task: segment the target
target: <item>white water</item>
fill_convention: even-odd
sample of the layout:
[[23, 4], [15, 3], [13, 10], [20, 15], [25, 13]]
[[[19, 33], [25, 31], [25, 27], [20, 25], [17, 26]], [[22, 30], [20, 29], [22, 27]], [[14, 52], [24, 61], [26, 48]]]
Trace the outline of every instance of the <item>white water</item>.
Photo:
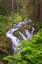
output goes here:
[[[29, 23], [27, 22], [33, 22], [29, 19], [28, 21], [24, 20], [26, 21], [20, 22], [19, 23], [14, 25], [13, 28], [6, 32], [6, 37], [10, 38], [12, 42], [12, 47], [14, 50], [15, 52], [17, 49], [18, 44], [19, 46], [19, 41], [20, 41], [17, 37], [13, 35], [13, 31], [14, 32], [19, 29], [19, 28], [25, 24]], [[32, 36], [34, 31], [34, 27], [32, 27], [32, 29], [31, 34], [26, 28], [25, 31], [27, 37], [26, 38], [24, 34], [22, 34], [19, 30], [20, 35], [22, 36], [23, 40], [31, 39]]]
[[27, 39], [24, 34], [22, 34], [19, 30], [20, 35], [22, 36], [23, 40], [27, 40]]
[[33, 26], [32, 29], [31, 34], [26, 28], [25, 30], [25, 34], [26, 32], [27, 39], [31, 39], [34, 31], [35, 30]]
[[20, 41], [17, 37], [13, 35], [11, 31], [9, 30], [6, 34], [7, 37], [11, 39], [12, 43], [12, 48], [13, 46], [14, 51], [17, 50], [17, 46], [19, 41]]
[[35, 29], [33, 28], [35, 27], [32, 27], [31, 36], [32, 36]]

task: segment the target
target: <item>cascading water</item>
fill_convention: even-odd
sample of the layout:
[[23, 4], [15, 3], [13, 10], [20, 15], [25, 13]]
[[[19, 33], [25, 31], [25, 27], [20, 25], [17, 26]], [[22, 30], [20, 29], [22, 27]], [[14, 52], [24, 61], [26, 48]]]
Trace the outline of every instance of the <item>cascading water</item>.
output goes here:
[[33, 28], [35, 27], [32, 27], [31, 36], [32, 36], [35, 29]]
[[26, 32], [27, 39], [31, 39], [34, 31], [35, 30], [33, 26], [32, 29], [31, 34], [26, 28], [25, 30], [25, 34]]
[[6, 34], [8, 38], [10, 38], [12, 42], [12, 47], [14, 51], [17, 50], [17, 46], [19, 41], [21, 41], [15, 36], [14, 36], [12, 31], [10, 29]]
[[[12, 47], [14, 50], [15, 52], [18, 48], [16, 47], [19, 45], [19, 41], [20, 41], [17, 37], [13, 35], [13, 31], [14, 32], [19, 29], [19, 28], [25, 24], [29, 23], [27, 22], [33, 22], [29, 19], [28, 21], [24, 20], [26, 21], [20, 22], [19, 23], [14, 25], [12, 29], [11, 29], [7, 32], [6, 33], [6, 37], [10, 38], [12, 42]], [[26, 38], [24, 34], [22, 34], [19, 30], [20, 35], [22, 36], [23, 40], [31, 39], [32, 36], [34, 31], [34, 27], [32, 27], [32, 29], [31, 34], [26, 28], [25, 31], [27, 37]]]
[[26, 32], [27, 39], [31, 39], [31, 37], [32, 37], [30, 33], [26, 28], [25, 30], [25, 34]]
[[22, 36], [23, 40], [27, 40], [27, 39], [24, 34], [22, 34], [19, 30], [20, 35]]

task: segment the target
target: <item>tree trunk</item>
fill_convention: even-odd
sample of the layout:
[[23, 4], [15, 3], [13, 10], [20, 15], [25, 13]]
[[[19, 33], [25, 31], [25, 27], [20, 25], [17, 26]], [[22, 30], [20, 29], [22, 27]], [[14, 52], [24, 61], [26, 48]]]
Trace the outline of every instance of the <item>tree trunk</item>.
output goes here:
[[16, 13], [16, 0], [12, 0], [12, 13]]
[[42, 23], [42, 0], [40, 0], [40, 20]]
[[42, 0], [36, 0], [35, 5], [36, 3], [36, 19], [40, 21], [42, 21]]

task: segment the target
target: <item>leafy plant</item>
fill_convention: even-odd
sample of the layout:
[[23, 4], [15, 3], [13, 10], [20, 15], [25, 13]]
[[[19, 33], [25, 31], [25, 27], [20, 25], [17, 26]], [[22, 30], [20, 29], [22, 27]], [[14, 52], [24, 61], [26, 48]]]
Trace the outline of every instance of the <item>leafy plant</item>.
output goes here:
[[7, 29], [10, 29], [10, 26], [11, 28], [13, 24], [17, 22], [22, 21], [24, 19], [18, 14], [13, 14], [13, 17], [12, 15], [8, 16], [6, 16], [0, 15], [0, 35], [1, 35], [6, 32]]

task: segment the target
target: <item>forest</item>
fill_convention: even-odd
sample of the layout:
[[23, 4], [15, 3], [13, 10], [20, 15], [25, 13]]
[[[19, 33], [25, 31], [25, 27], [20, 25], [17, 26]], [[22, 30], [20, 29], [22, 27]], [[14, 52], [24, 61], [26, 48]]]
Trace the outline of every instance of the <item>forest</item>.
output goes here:
[[42, 0], [0, 0], [0, 64], [42, 64]]

